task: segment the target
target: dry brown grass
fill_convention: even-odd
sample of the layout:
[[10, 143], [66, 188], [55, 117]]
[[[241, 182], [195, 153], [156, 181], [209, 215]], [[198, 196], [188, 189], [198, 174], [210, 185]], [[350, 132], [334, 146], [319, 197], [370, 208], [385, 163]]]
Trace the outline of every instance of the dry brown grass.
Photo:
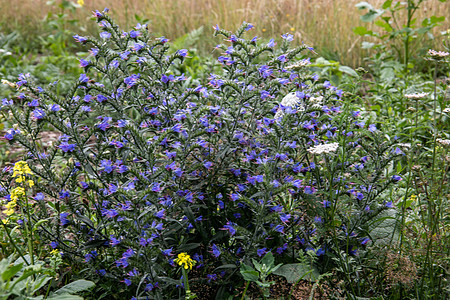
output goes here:
[[[352, 32], [352, 28], [363, 24], [359, 19], [361, 13], [354, 6], [361, 0], [203, 0], [85, 0], [85, 6], [77, 11], [76, 17], [90, 29], [89, 12], [95, 9], [101, 9], [106, 6], [111, 9], [111, 13], [120, 24], [128, 28], [136, 23], [135, 14], [150, 20], [150, 28], [155, 32], [173, 39], [201, 26], [205, 26], [205, 37], [210, 37], [212, 25], [219, 24], [220, 28], [235, 29], [243, 20], [252, 23], [256, 26], [255, 35], [269, 37], [277, 36], [290, 31], [295, 35], [297, 40], [315, 46], [318, 50], [325, 49], [330, 52], [335, 52], [342, 62], [354, 66], [359, 65], [360, 59], [364, 54], [360, 46], [362, 39]], [[58, 12], [56, 8], [45, 4], [47, 0], [22, 0], [18, 1], [0, 0], [0, 6], [3, 12], [0, 18], [0, 22], [6, 30], [18, 29], [31, 34], [35, 32], [39, 33], [41, 21], [49, 11]], [[429, 0], [422, 4], [422, 8], [418, 13], [418, 20], [434, 15], [441, 16], [449, 16], [450, 8], [450, 3], [442, 3], [437, 0]], [[202, 41], [202, 47], [210, 47], [218, 42], [208, 38]], [[376, 7], [385, 1], [381, 0], [368, 1]], [[440, 30], [448, 29], [449, 20]]]

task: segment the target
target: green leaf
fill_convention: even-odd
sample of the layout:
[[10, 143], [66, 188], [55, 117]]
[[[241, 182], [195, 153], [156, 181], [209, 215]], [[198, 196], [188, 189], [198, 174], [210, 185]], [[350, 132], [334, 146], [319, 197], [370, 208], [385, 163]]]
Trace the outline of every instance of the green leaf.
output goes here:
[[14, 265], [5, 270], [1, 275], [3, 281], [7, 281], [15, 275], [22, 269], [23, 265], [23, 263], [15, 265]]
[[75, 295], [65, 294], [61, 294], [63, 295], [51, 295], [47, 298], [45, 299], [52, 300], [83, 300], [83, 297], [82, 297]]
[[232, 269], [237, 267], [236, 265], [232, 264], [227, 264], [223, 265], [213, 270], [217, 271], [215, 270], [226, 269]]
[[298, 263], [296, 264], [286, 264], [282, 266], [277, 270], [273, 274], [285, 277], [289, 283], [295, 283], [302, 279], [305, 279], [313, 282], [317, 280], [320, 275], [317, 269], [306, 264]]
[[359, 77], [359, 76], [356, 71], [351, 68], [352, 67], [344, 66], [339, 66], [339, 71], [340, 71], [354, 77]]
[[242, 269], [240, 272], [242, 275], [244, 279], [244, 280], [249, 281], [255, 282], [259, 280], [259, 274], [258, 272], [254, 270], [250, 271], [251, 270], [246, 271], [242, 271]]
[[54, 292], [55, 295], [70, 294], [72, 294], [87, 290], [95, 286], [95, 283], [91, 281], [80, 279], [69, 284]]
[[386, 31], [388, 32], [392, 32], [393, 30], [392, 26], [388, 23], [382, 20], [378, 20], [374, 22], [374, 24], [382, 28]]
[[391, 7], [393, 0], [388, 0], [384, 2], [382, 6], [382, 9], [386, 9]]
[[30, 284], [31, 294], [33, 294], [36, 292], [45, 285], [48, 281], [52, 279], [52, 277], [45, 275], [40, 275], [36, 277], [34, 281]]
[[373, 33], [373, 31], [367, 29], [366, 27], [362, 26], [357, 26], [359, 27], [355, 27], [351, 30], [356, 34], [361, 36], [368, 35], [372, 35]]
[[267, 252], [265, 256], [262, 258], [261, 263], [262, 265], [266, 265], [268, 267], [272, 267], [274, 264], [274, 258], [272, 253], [271, 252]]

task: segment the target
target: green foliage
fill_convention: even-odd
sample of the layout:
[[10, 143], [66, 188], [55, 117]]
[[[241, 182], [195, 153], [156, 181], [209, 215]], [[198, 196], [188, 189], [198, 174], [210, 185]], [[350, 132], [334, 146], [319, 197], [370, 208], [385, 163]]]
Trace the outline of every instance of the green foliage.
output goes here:
[[[253, 267], [245, 264], [241, 264], [240, 271], [242, 275], [244, 280], [248, 282], [254, 282], [262, 289], [264, 298], [271, 296], [270, 295], [269, 287], [275, 282], [267, 282], [267, 277], [271, 274], [276, 272], [282, 265], [282, 264], [275, 265], [275, 261], [272, 253], [268, 252], [259, 262], [252, 258]], [[244, 293], [242, 297], [246, 296], [244, 291]]]
[[[426, 37], [430, 40], [434, 39], [432, 29], [440, 25], [445, 20], [444, 16], [433, 16], [425, 19], [419, 24], [414, 16], [417, 11], [425, 0], [420, 0], [396, 1], [388, 0], [383, 2], [381, 8], [377, 9], [367, 2], [360, 2], [355, 6], [361, 10], [368, 10], [365, 14], [360, 17], [363, 22], [373, 22], [381, 31], [373, 31], [364, 26], [354, 28], [353, 32], [361, 36], [366, 36], [374, 38], [379, 42], [378, 44], [365, 42], [363, 48], [368, 49], [372, 48], [376, 49], [378, 53], [383, 52], [394, 51], [394, 55], [398, 61], [401, 61], [403, 65], [403, 71], [406, 72], [415, 66], [411, 63], [411, 59], [427, 46]], [[444, 0], [440, 2], [447, 2]]]
[[82, 300], [83, 298], [74, 294], [85, 291], [91, 288], [95, 285], [93, 282], [85, 280], [79, 280], [72, 282], [65, 286], [47, 295], [42, 295], [42, 290], [52, 279], [52, 270], [45, 268], [42, 261], [32, 265], [21, 259], [14, 261], [14, 257], [11, 256], [0, 261], [0, 299], [19, 299], [36, 300], [41, 299], [64, 300]]

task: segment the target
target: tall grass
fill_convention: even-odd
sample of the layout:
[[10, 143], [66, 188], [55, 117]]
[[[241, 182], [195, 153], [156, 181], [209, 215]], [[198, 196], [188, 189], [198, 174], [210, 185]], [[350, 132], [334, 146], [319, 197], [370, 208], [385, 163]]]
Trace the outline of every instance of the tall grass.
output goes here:
[[[216, 24], [226, 28], [234, 28], [244, 21], [250, 22], [256, 25], [255, 35], [266, 37], [271, 37], [290, 32], [296, 36], [297, 41], [313, 45], [319, 53], [347, 65], [356, 66], [361, 65], [361, 58], [367, 55], [361, 47], [362, 38], [357, 36], [352, 32], [352, 28], [363, 24], [359, 19], [360, 12], [354, 6], [361, 0], [200, 0], [154, 0], [150, 1], [140, 0], [85, 0], [85, 6], [77, 11], [73, 18], [79, 20], [81, 25], [85, 26], [90, 10], [101, 9], [106, 6], [112, 10], [112, 14], [119, 24], [126, 27], [131, 27], [136, 21], [135, 15], [145, 19], [150, 19], [150, 29], [157, 34], [162, 34], [171, 39], [175, 39], [194, 29], [205, 26], [205, 35], [198, 46], [202, 49], [212, 49], [217, 41], [211, 40], [212, 26]], [[56, 5], [50, 6], [46, 4], [47, 0], [24, 0], [18, 1], [0, 0], [0, 6], [3, 12], [0, 16], [1, 31], [9, 31], [16, 30], [23, 33], [25, 37], [32, 37], [45, 32], [41, 21], [50, 12], [58, 12]], [[433, 15], [446, 16], [450, 14], [450, 3], [442, 3], [436, 0], [429, 0], [424, 3], [417, 15], [419, 23], [425, 17], [429, 17]], [[367, 1], [377, 7], [384, 1], [380, 0]], [[440, 30], [447, 29], [449, 24], [447, 19], [445, 27]], [[87, 27], [86, 31], [91, 32], [95, 29]]]

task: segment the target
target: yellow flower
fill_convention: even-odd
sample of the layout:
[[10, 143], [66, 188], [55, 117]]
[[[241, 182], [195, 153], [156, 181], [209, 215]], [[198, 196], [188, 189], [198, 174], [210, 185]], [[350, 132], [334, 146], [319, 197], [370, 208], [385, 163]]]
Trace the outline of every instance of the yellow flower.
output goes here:
[[77, 3], [78, 5], [83, 6], [84, 4], [84, 0], [78, 0]]
[[25, 189], [21, 187], [15, 187], [11, 192], [11, 196], [10, 196], [12, 201], [16, 201], [20, 198], [24, 196], [25, 196]]
[[3, 213], [9, 217], [10, 216], [15, 212], [13, 208], [9, 208], [11, 209], [4, 210]]
[[179, 255], [178, 253], [178, 258], [174, 260], [174, 262], [179, 264], [179, 265], [184, 267], [184, 269], [192, 269], [192, 267], [195, 263], [195, 261], [191, 259], [190, 255], [189, 255], [186, 253], [180, 253]]
[[55, 255], [59, 255], [59, 253], [60, 253], [58, 249], [53, 249], [50, 253], [55, 256]]
[[16, 180], [17, 183], [23, 182], [25, 179], [25, 175], [32, 175], [33, 173], [29, 167], [26, 161], [19, 161], [15, 163], [13, 170], [13, 177], [18, 177]]

